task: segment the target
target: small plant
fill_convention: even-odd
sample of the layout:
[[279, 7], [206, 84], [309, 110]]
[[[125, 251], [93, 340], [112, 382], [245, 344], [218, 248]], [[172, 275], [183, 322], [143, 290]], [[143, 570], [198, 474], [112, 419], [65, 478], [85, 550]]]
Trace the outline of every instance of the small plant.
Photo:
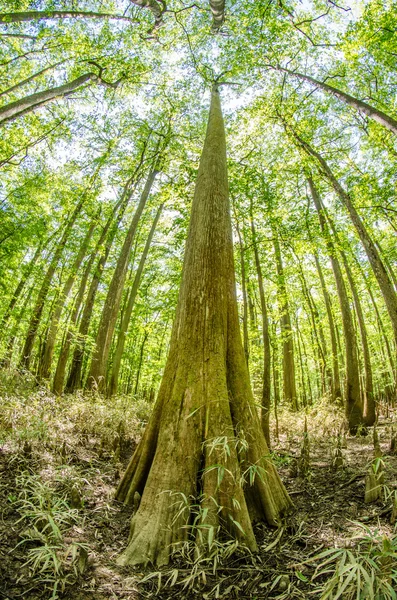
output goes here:
[[300, 455], [298, 459], [298, 472], [300, 477], [304, 478], [308, 478], [311, 470], [310, 465], [310, 445], [307, 424], [307, 418], [305, 417], [304, 429]]
[[73, 584], [85, 570], [88, 556], [88, 545], [77, 541], [66, 543], [64, 534], [81, 521], [79, 511], [69, 506], [66, 496], [60, 496], [37, 476], [33, 476], [26, 472], [22, 472], [17, 478], [17, 487], [22, 489], [14, 504], [21, 516], [17, 522], [27, 526], [20, 534], [21, 540], [16, 547], [23, 545], [28, 546], [27, 557], [23, 567], [28, 567], [32, 581], [46, 588], [50, 588], [53, 599], [58, 598], [58, 594], [64, 591], [67, 585]]
[[331, 465], [333, 469], [338, 470], [343, 469], [344, 465], [345, 465], [345, 461], [342, 450], [342, 438], [340, 434], [339, 433], [336, 439], [336, 445], [334, 449], [332, 450], [331, 454], [332, 460]]
[[381, 497], [382, 493], [382, 489], [384, 484], [384, 470], [385, 464], [381, 457], [375, 459], [370, 465], [365, 478], [365, 503], [371, 503], [377, 501]]
[[381, 534], [377, 529], [373, 532], [364, 525], [357, 523], [360, 528], [364, 530], [365, 535], [360, 537], [359, 545], [353, 550], [345, 548], [337, 548], [325, 550], [311, 559], [316, 562], [321, 561], [312, 577], [312, 581], [322, 577], [326, 577], [325, 582], [316, 590], [320, 595], [318, 600], [396, 600], [397, 572], [396, 568], [397, 560], [397, 537], [391, 537]]

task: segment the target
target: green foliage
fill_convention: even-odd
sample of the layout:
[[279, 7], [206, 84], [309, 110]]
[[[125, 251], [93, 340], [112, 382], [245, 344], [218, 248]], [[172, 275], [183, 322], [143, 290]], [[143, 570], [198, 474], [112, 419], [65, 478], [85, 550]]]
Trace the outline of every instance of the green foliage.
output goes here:
[[377, 529], [373, 531], [368, 527], [360, 523], [355, 524], [365, 533], [359, 536], [359, 543], [352, 549], [342, 548], [328, 549], [316, 555], [312, 560], [316, 562], [320, 561], [313, 576], [313, 581], [321, 577], [325, 580], [317, 590], [322, 600], [342, 598], [346, 600], [396, 600], [397, 572], [396, 568], [397, 550], [397, 537], [393, 536], [382, 535]]
[[36, 585], [44, 584], [51, 594], [51, 598], [58, 598], [60, 593], [64, 592], [66, 588], [77, 581], [85, 570], [89, 548], [87, 544], [77, 539], [71, 542], [65, 539], [74, 525], [79, 525], [82, 519], [78, 510], [70, 508], [67, 498], [59, 495], [39, 477], [24, 471], [17, 476], [17, 488], [22, 490], [17, 498], [12, 500], [14, 506], [20, 516], [16, 524], [23, 524], [25, 528], [20, 534], [21, 540], [17, 545], [26, 547], [26, 561], [21, 568], [28, 568], [32, 582]]

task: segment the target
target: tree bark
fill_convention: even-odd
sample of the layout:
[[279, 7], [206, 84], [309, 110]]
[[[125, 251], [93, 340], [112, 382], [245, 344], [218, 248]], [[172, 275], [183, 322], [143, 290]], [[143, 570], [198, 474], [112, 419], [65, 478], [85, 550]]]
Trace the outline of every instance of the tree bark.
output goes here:
[[63, 234], [44, 277], [41, 287], [38, 294], [31, 319], [29, 323], [28, 329], [20, 361], [20, 367], [29, 369], [33, 347], [39, 326], [45, 303], [55, 271], [58, 265], [72, 229], [78, 216], [81, 211], [85, 201], [85, 196], [83, 196], [76, 206], [70, 218], [67, 223]]
[[[240, 540], [253, 551], [258, 549], [252, 528], [252, 519], [264, 519], [275, 525], [280, 515], [290, 507], [290, 500], [270, 460], [252, 394], [240, 333], [235, 284], [232, 233], [228, 195], [225, 135], [218, 91], [214, 86], [205, 143], [199, 166], [186, 247], [180, 292], [168, 357], [156, 405], [143, 437], [134, 454], [117, 491], [117, 499], [130, 503], [136, 490], [142, 495], [141, 503], [132, 520], [128, 547], [120, 558], [120, 564], [155, 563], [159, 565], [168, 563], [174, 550], [192, 536], [196, 535], [197, 551], [205, 553], [224, 531]], [[191, 527], [195, 515], [199, 516], [196, 529]]]
[[37, 108], [42, 106], [56, 98], [64, 97], [78, 89], [91, 80], [99, 79], [95, 73], [91, 72], [82, 75], [73, 80], [62, 85], [32, 94], [14, 102], [8, 104], [0, 108], [0, 127], [7, 122], [9, 122]]
[[161, 203], [157, 211], [144, 248], [134, 279], [131, 289], [128, 296], [121, 320], [120, 329], [113, 358], [111, 375], [108, 390], [108, 396], [115, 395], [117, 392], [120, 367], [130, 320], [141, 280], [143, 271], [150, 248], [157, 225], [164, 205]]
[[338, 196], [348, 211], [352, 222], [356, 229], [367, 255], [385, 301], [393, 329], [395, 341], [397, 346], [397, 297], [395, 289], [378, 251], [356, 209], [352, 202], [349, 194], [341, 185], [334, 175], [325, 159], [306, 142], [297, 135], [295, 131], [288, 127], [296, 139], [308, 154], [316, 158], [320, 165], [322, 171], [332, 185]]
[[53, 311], [51, 316], [47, 334], [44, 344], [42, 358], [39, 365], [38, 374], [38, 379], [47, 379], [50, 377], [52, 362], [59, 325], [60, 318], [66, 301], [71, 291], [81, 264], [85, 257], [97, 220], [95, 219], [91, 224], [81, 244], [77, 254], [70, 268], [70, 273], [58, 297]]
[[212, 26], [212, 31], [217, 32], [221, 27], [224, 21], [225, 17], [225, 0], [209, 0], [211, 10], [213, 19]]
[[10, 93], [32, 81], [36, 78], [55, 68], [60, 65], [65, 63], [66, 59], [63, 60], [48, 66], [43, 69], [20, 81], [11, 87], [0, 92], [0, 97], [4, 95], [10, 94]]
[[5, 13], [0, 13], [0, 24], [16, 23], [34, 21], [56, 19], [75, 18], [98, 19], [104, 18], [107, 19], [119, 20], [134, 23], [135, 21], [128, 17], [121, 15], [117, 15], [106, 13], [101, 13], [89, 11], [66, 11], [51, 10], [47, 11], [25, 11]]
[[269, 425], [270, 417], [271, 395], [271, 355], [270, 344], [269, 323], [266, 299], [264, 289], [262, 269], [260, 261], [257, 240], [256, 231], [253, 219], [252, 210], [252, 202], [251, 204], [251, 224], [252, 240], [258, 283], [261, 309], [262, 319], [262, 333], [264, 357], [263, 358], [263, 374], [261, 420], [262, 429], [267, 443], [270, 449], [270, 429]]
[[349, 265], [345, 253], [341, 251], [342, 258], [354, 301], [361, 338], [363, 353], [365, 380], [365, 392], [363, 416], [366, 425], [370, 426], [374, 425], [376, 418], [376, 409], [374, 395], [371, 356], [368, 340], [367, 330], [364, 316], [358, 291]]
[[337, 290], [342, 316], [346, 356], [346, 376], [345, 409], [350, 432], [355, 434], [358, 428], [363, 422], [363, 410], [361, 394], [356, 335], [348, 297], [341, 269], [330, 233], [321, 200], [312, 178], [308, 176], [308, 181], [313, 201], [318, 214], [321, 229], [326, 242], [332, 267], [334, 273]]
[[324, 277], [317, 253], [314, 254], [316, 266], [320, 281], [322, 291], [326, 308], [328, 322], [329, 326], [331, 343], [332, 357], [332, 370], [333, 374], [332, 381], [332, 397], [334, 402], [341, 403], [343, 400], [340, 379], [340, 375], [338, 355], [339, 354], [338, 349], [336, 333], [336, 326], [334, 320], [331, 303], [328, 290], [325, 283]]
[[150, 171], [139, 202], [126, 236], [117, 263], [109, 288], [103, 309], [97, 333], [95, 348], [91, 363], [88, 379], [88, 387], [96, 386], [101, 391], [105, 391], [106, 385], [106, 369], [110, 351], [113, 335], [121, 302], [129, 261], [132, 246], [138, 224], [143, 211], [146, 205], [152, 186], [158, 172], [155, 168]]
[[382, 111], [352, 96], [351, 95], [325, 83], [321, 82], [310, 76], [306, 75], [281, 67], [277, 67], [278, 70], [284, 72], [315, 85], [324, 91], [329, 93], [366, 115], [378, 122], [389, 130], [395, 135], [397, 135], [397, 120], [388, 115]]
[[[136, 178], [138, 174], [138, 170], [136, 170], [133, 176], [129, 179], [125, 185], [120, 199], [115, 206], [112, 216], [108, 221], [102, 233], [100, 247], [104, 242], [108, 234], [107, 241], [103, 252], [98, 261], [92, 278], [79, 325], [78, 340], [79, 342], [74, 351], [71, 365], [65, 391], [69, 392], [73, 392], [81, 386], [82, 378], [82, 370], [84, 355], [85, 341], [89, 328], [96, 295], [105, 265], [119, 226], [136, 186]], [[114, 218], [114, 223], [112, 227], [111, 226]]]
[[283, 350], [283, 381], [284, 397], [290, 404], [294, 411], [298, 410], [298, 404], [296, 388], [296, 380], [295, 369], [293, 336], [291, 322], [284, 270], [279, 242], [277, 233], [274, 227], [272, 227], [276, 264], [278, 279], [277, 283], [280, 315]]
[[236, 219], [236, 226], [239, 242], [240, 255], [241, 275], [241, 281], [243, 300], [243, 342], [245, 357], [248, 366], [249, 363], [249, 347], [248, 324], [248, 309], [247, 286], [246, 272], [245, 257], [245, 249], [243, 240], [237, 218]]

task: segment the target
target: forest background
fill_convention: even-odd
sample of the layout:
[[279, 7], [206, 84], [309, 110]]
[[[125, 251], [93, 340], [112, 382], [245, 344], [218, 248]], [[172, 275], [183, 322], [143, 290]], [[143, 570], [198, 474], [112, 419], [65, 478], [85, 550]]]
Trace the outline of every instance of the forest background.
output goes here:
[[278, 411], [325, 405], [345, 407], [351, 433], [374, 422], [381, 408], [395, 403], [397, 320], [395, 169], [396, 101], [396, 7], [394, 2], [238, 2], [225, 9], [217, 3], [137, 2], [2, 2], [0, 17], [1, 57], [0, 157], [1, 179], [0, 270], [0, 360], [7, 377], [30, 377], [56, 394], [84, 392], [144, 404], [149, 412], [161, 381], [176, 307], [189, 214], [205, 130], [211, 86], [219, 76], [225, 118], [238, 299], [244, 350], [264, 430], [270, 442], [277, 435]]

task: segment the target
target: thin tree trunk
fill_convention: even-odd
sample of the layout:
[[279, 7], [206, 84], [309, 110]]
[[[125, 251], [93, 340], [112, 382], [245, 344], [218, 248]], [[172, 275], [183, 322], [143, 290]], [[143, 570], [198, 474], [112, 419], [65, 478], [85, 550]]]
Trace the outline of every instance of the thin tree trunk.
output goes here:
[[346, 357], [346, 387], [345, 398], [346, 416], [349, 424], [349, 428], [352, 433], [356, 433], [359, 425], [363, 423], [363, 410], [361, 396], [359, 369], [357, 351], [357, 344], [355, 330], [348, 297], [341, 269], [330, 233], [324, 212], [324, 208], [317, 190], [311, 177], [309, 177], [308, 181], [313, 201], [317, 211], [322, 232], [326, 242], [335, 279], [342, 316], [345, 343]]
[[90, 225], [86, 235], [81, 244], [77, 254], [70, 268], [70, 273], [59, 295], [49, 323], [48, 332], [44, 344], [43, 352], [38, 371], [38, 375], [39, 379], [48, 379], [50, 375], [57, 334], [58, 333], [59, 323], [64, 306], [74, 284], [77, 274], [82, 262], [85, 258], [88, 246], [98, 220], [95, 218]]
[[352, 222], [355, 227], [366, 252], [367, 256], [379, 285], [381, 291], [391, 320], [396, 344], [397, 346], [397, 295], [380, 255], [356, 209], [353, 204], [349, 194], [344, 189], [333, 174], [329, 166], [323, 157], [293, 131], [289, 128], [300, 145], [304, 148], [307, 153], [316, 158], [320, 165], [323, 172], [332, 185], [335, 191], [348, 211]]
[[42, 241], [40, 241], [35, 253], [25, 270], [12, 296], [8, 306], [0, 322], [0, 332], [4, 332], [11, 315], [20, 296], [28, 280], [39, 257], [43, 249]]
[[[104, 242], [109, 230], [108, 238], [103, 252], [98, 261], [90, 285], [81, 319], [79, 326], [78, 338], [79, 342], [74, 351], [70, 370], [65, 391], [72, 393], [81, 386], [83, 361], [84, 357], [85, 341], [88, 332], [96, 296], [103, 271], [119, 226], [136, 186], [136, 178], [138, 175], [138, 169], [136, 169], [134, 175], [129, 179], [125, 185], [120, 199], [116, 205], [112, 215], [106, 225], [101, 237], [101, 246]], [[113, 219], [115, 219], [113, 227], [110, 229]]]
[[146, 331], [145, 330], [144, 334], [140, 347], [139, 359], [138, 364], [137, 372], [135, 381], [134, 392], [134, 396], [136, 397], [138, 392], [140, 379], [141, 371], [143, 362], [144, 350], [148, 337], [148, 332]]
[[4, 24], [37, 21], [58, 19], [73, 18], [98, 19], [108, 19], [119, 20], [131, 23], [137, 22], [126, 16], [107, 13], [101, 13], [89, 11], [70, 11], [46, 10], [44, 11], [27, 11], [4, 13], [0, 13], [0, 23]]
[[264, 354], [263, 361], [263, 377], [261, 409], [261, 421], [262, 429], [270, 449], [270, 429], [269, 425], [271, 400], [271, 355], [270, 346], [269, 323], [266, 299], [264, 289], [262, 270], [260, 262], [255, 225], [254, 224], [252, 212], [252, 202], [251, 204], [251, 223], [252, 241], [257, 275], [261, 309], [262, 319], [262, 328], [263, 350]]
[[315, 253], [314, 256], [319, 277], [325, 304], [330, 333], [332, 356], [332, 371], [333, 375], [332, 380], [332, 397], [334, 402], [341, 403], [343, 400], [340, 380], [339, 363], [338, 356], [339, 356], [336, 333], [336, 328], [335, 324], [328, 290], [326, 286], [322, 270], [317, 253]]
[[376, 422], [376, 411], [374, 395], [372, 369], [367, 331], [363, 312], [360, 299], [352, 273], [345, 254], [342, 250], [341, 253], [342, 258], [352, 294], [356, 311], [359, 328], [360, 332], [363, 351], [363, 355], [365, 378], [365, 383], [364, 387], [365, 391], [364, 408], [364, 420], [366, 425], [371, 426]]
[[126, 235], [108, 291], [98, 328], [94, 352], [91, 363], [88, 379], [88, 387], [97, 386], [99, 390], [104, 391], [106, 387], [106, 370], [114, 331], [121, 302], [129, 261], [132, 246], [138, 224], [143, 211], [146, 205], [152, 186], [159, 171], [154, 168], [150, 171], [136, 210]]
[[272, 353], [272, 361], [271, 359], [272, 367], [273, 386], [274, 398], [274, 405], [275, 427], [275, 436], [278, 441], [279, 437], [278, 407], [280, 404], [280, 383], [279, 370], [278, 347], [278, 338], [276, 334], [276, 323], [274, 320], [272, 323], [272, 338], [271, 343], [273, 352]]
[[[48, 66], [43, 69], [20, 81], [9, 88], [4, 90], [0, 92], [0, 97], [11, 93], [30, 82], [49, 71], [66, 62], [66, 59], [63, 60]], [[0, 23], [1, 21], [1, 15], [0, 17]]]
[[[301, 380], [302, 394], [302, 402], [304, 407], [308, 406], [307, 405], [307, 398], [305, 382], [305, 371], [304, 367], [301, 346], [301, 342], [302, 334], [301, 334], [297, 317], [295, 317], [295, 321], [297, 333], [298, 358], [299, 360]], [[309, 377], [309, 372], [308, 375]]]
[[[268, 451], [253, 398], [240, 332], [235, 285], [232, 232], [228, 194], [225, 137], [218, 90], [213, 88], [208, 128], [198, 173], [185, 252], [181, 286], [168, 357], [156, 405], [142, 439], [135, 452], [117, 491], [117, 499], [127, 502], [132, 501], [136, 490], [142, 495], [138, 511], [133, 516], [128, 546], [120, 559], [120, 564], [155, 563], [160, 565], [168, 563], [174, 550], [192, 535], [196, 534], [198, 552], [207, 553], [223, 530], [239, 540], [252, 551], [258, 550], [250, 519], [264, 519], [275, 525], [280, 514], [290, 507], [290, 501], [273, 466], [267, 457]], [[200, 534], [190, 528], [199, 505], [201, 509]], [[255, 476], [243, 483], [242, 476], [254, 468]], [[240, 437], [244, 435], [243, 452], [239, 452]]]
[[63, 234], [59, 244], [57, 247], [49, 266], [45, 274], [33, 311], [21, 356], [20, 365], [22, 368], [29, 369], [33, 347], [41, 319], [45, 303], [55, 271], [58, 265], [72, 229], [83, 206], [86, 199], [84, 195], [76, 206], [70, 218], [67, 223]]
[[0, 108], [0, 127], [7, 122], [14, 120], [35, 109], [40, 107], [57, 98], [65, 97], [81, 87], [91, 80], [96, 80], [99, 78], [95, 73], [91, 72], [82, 75], [73, 80], [62, 85], [32, 94], [14, 102], [8, 104]]
[[248, 325], [248, 310], [247, 287], [246, 272], [245, 261], [244, 252], [245, 254], [245, 249], [237, 217], [236, 220], [236, 227], [239, 241], [240, 255], [241, 275], [241, 279], [243, 299], [243, 342], [245, 357], [248, 366], [249, 363], [249, 348]]
[[277, 69], [284, 72], [315, 85], [324, 91], [329, 93], [366, 115], [388, 129], [395, 135], [397, 135], [397, 120], [380, 110], [352, 96], [351, 95], [325, 83], [321, 82], [310, 76], [295, 72], [285, 68], [279, 67]]
[[157, 211], [144, 248], [138, 267], [136, 271], [133, 283], [127, 299], [125, 308], [122, 317], [115, 352], [113, 358], [111, 376], [108, 388], [109, 396], [117, 394], [119, 372], [129, 325], [135, 301], [139, 288], [144, 268], [153, 238], [164, 205], [161, 203]]
[[277, 232], [273, 226], [273, 241], [275, 253], [276, 264], [278, 279], [278, 294], [280, 309], [281, 328], [283, 349], [283, 369], [284, 397], [290, 404], [293, 410], [298, 410], [298, 405], [296, 389], [296, 384], [293, 335], [292, 331], [291, 322], [284, 270], [279, 242]]

